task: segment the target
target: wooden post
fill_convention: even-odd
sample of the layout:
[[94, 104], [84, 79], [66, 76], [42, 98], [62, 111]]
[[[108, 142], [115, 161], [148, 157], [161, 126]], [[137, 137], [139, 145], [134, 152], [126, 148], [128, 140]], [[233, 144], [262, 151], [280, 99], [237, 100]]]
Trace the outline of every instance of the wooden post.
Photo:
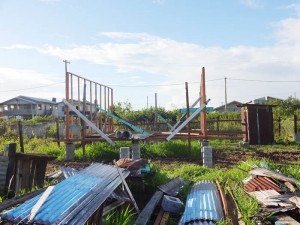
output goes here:
[[157, 93], [155, 93], [155, 112], [154, 125], [154, 129], [156, 132], [157, 128]]
[[217, 131], [221, 130], [220, 129], [219, 126], [220, 119], [218, 115], [217, 118]]
[[59, 120], [57, 117], [56, 122], [56, 132], [57, 144], [60, 148], [60, 143], [59, 138], [60, 140], [59, 131]]
[[281, 135], [281, 119], [279, 116], [278, 121], [278, 133], [280, 137]]
[[24, 153], [24, 149], [23, 136], [22, 124], [20, 120], [18, 122], [19, 134], [20, 146], [20, 150], [23, 154]]
[[294, 134], [297, 135], [297, 115], [294, 114]]
[[[202, 67], [201, 79], [200, 88], [200, 95], [201, 97], [200, 102], [200, 106], [206, 102], [206, 98], [205, 81], [205, 69], [206, 68]], [[207, 129], [206, 112], [206, 108], [204, 108], [200, 114], [200, 121], [201, 133], [205, 139], [206, 137], [207, 139]]]
[[10, 144], [4, 145], [4, 151], [3, 155], [8, 157], [8, 161], [9, 160], [7, 169], [5, 187], [5, 191], [8, 195], [10, 197], [9, 191], [14, 187], [14, 183], [15, 177], [14, 179], [15, 166], [16, 158], [15, 160], [16, 150], [16, 143], [12, 143]]
[[[188, 82], [185, 82], [186, 94], [186, 107], [187, 119], [190, 116], [189, 101], [188, 84]], [[188, 138], [188, 146], [189, 154], [191, 157], [191, 144], [190, 129], [190, 123], [187, 124]]]

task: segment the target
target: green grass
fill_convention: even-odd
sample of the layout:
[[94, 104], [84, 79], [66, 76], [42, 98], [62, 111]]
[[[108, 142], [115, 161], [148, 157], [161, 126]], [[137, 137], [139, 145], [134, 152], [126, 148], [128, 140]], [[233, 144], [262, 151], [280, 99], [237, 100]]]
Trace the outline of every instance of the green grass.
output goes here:
[[104, 225], [130, 225], [134, 224], [135, 218], [135, 216], [134, 209], [130, 208], [130, 206], [126, 206], [128, 207], [120, 211], [118, 211], [116, 210], [109, 214], [108, 215], [105, 220]]

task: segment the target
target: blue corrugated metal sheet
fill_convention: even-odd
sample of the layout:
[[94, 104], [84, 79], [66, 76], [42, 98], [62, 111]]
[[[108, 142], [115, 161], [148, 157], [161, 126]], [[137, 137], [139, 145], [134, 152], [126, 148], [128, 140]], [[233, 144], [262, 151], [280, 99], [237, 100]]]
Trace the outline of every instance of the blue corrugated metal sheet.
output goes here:
[[78, 170], [71, 168], [64, 167], [60, 167], [60, 169], [63, 174], [65, 178], [68, 178], [73, 175], [79, 172], [78, 171]]
[[[94, 164], [81, 171], [56, 185], [54, 189], [39, 210], [31, 224], [66, 224], [70, 225], [73, 224], [80, 225], [85, 223], [91, 216], [122, 182], [117, 170], [115, 167], [101, 164]], [[39, 195], [19, 206], [1, 214], [1, 218], [17, 223], [21, 221], [26, 223], [33, 207], [42, 195]], [[121, 169], [124, 178], [128, 176], [130, 172]]]
[[180, 224], [186, 224], [190, 225], [195, 224], [211, 224], [224, 218], [222, 206], [219, 194], [216, 186], [213, 182], [209, 181], [203, 181], [195, 184], [188, 195], [185, 210], [180, 222]]

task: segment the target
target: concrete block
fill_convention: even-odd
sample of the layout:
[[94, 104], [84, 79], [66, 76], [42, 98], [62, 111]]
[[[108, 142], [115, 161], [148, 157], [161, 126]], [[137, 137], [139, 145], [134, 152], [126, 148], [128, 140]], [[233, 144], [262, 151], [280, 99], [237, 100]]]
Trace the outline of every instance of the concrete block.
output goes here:
[[179, 213], [183, 205], [183, 204], [179, 198], [173, 197], [166, 195], [165, 194], [162, 202], [162, 207], [164, 210], [165, 211], [172, 213]]

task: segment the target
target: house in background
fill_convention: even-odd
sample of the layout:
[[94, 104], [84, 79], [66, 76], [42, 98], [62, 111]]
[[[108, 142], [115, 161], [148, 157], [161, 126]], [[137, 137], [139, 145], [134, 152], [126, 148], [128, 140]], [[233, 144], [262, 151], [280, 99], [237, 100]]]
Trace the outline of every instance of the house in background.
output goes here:
[[[243, 103], [237, 101], [233, 101], [228, 103], [227, 102], [226, 108], [226, 112], [239, 112], [241, 111], [240, 107], [237, 106]], [[221, 105], [223, 106], [216, 107], [214, 110], [221, 113], [225, 112], [225, 105]]]
[[56, 106], [56, 100], [54, 97], [51, 102], [50, 100], [32, 97], [22, 96], [18, 96], [16, 97], [11, 99], [4, 102], [0, 103], [0, 111], [2, 115], [3, 116], [7, 118], [14, 117], [18, 117], [18, 116], [25, 119], [30, 119], [36, 116], [48, 116], [52, 115], [53, 111], [53, 110]]
[[284, 100], [280, 99], [274, 97], [266, 96], [264, 97], [258, 98], [253, 100], [253, 104], [262, 104], [262, 105], [266, 104], [268, 100], [278, 100], [282, 101]]

